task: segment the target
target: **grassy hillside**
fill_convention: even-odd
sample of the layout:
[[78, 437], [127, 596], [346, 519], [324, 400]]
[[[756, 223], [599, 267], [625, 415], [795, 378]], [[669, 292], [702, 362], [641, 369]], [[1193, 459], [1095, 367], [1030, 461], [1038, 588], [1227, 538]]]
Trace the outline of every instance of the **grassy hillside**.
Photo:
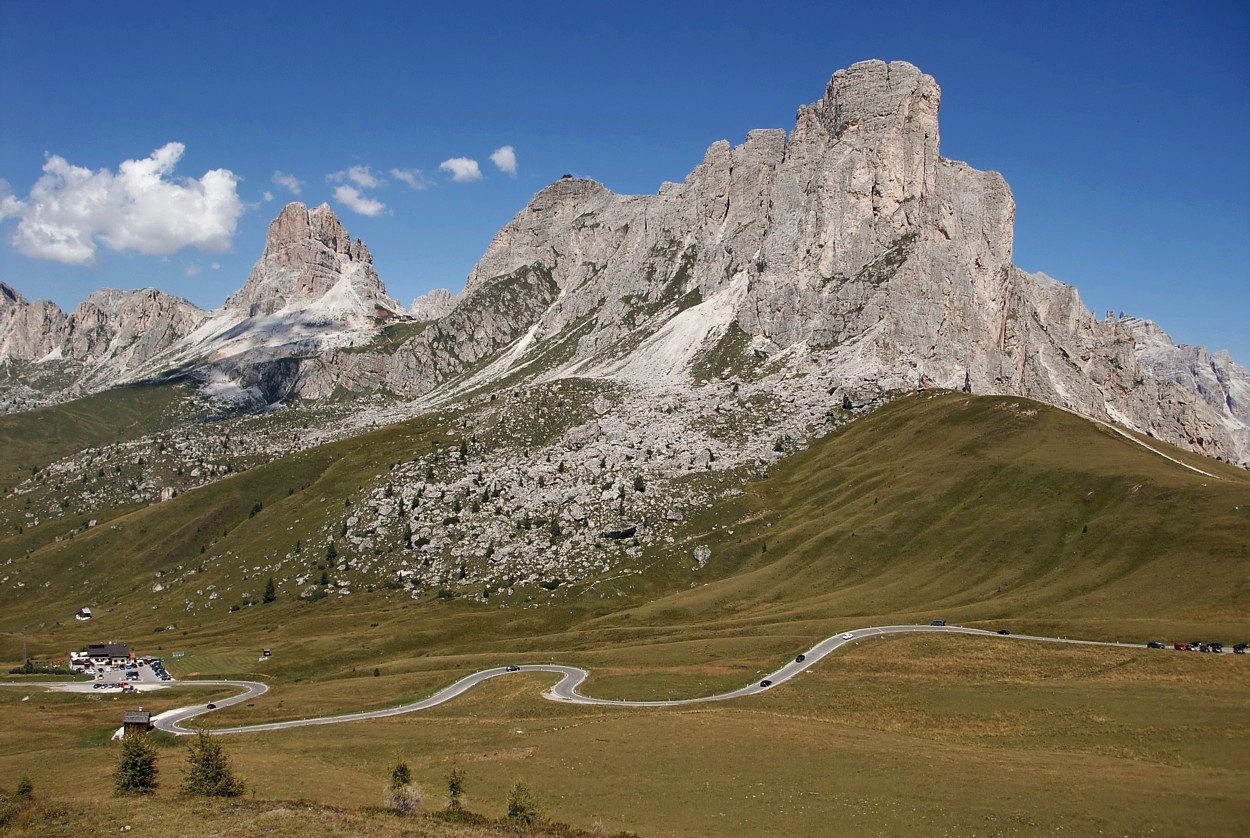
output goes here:
[[[177, 676], [250, 675], [275, 686], [267, 697], [214, 715], [222, 725], [387, 705], [422, 695], [482, 665], [555, 659], [593, 670], [586, 692], [609, 697], [676, 698], [742, 685], [828, 634], [854, 627], [935, 619], [1013, 631], [1114, 640], [1250, 640], [1250, 479], [1246, 472], [1152, 443], [1216, 476], [1199, 475], [1087, 420], [1025, 400], [933, 394], [907, 396], [784, 460], [768, 477], [690, 517], [672, 543], [647, 551], [628, 575], [518, 594], [508, 607], [379, 588], [307, 603], [284, 591], [274, 603], [227, 607], [259, 599], [272, 557], [323, 530], [394, 464], [447, 438], [448, 417], [429, 417], [262, 465], [156, 506], [118, 511], [107, 523], [60, 539], [29, 532], [0, 540], [12, 562], [0, 569], [0, 627], [7, 635], [4, 656], [16, 663], [24, 624], [33, 655], [52, 656], [93, 639], [130, 640], [141, 652], [186, 653], [169, 664]], [[1090, 834], [1104, 827], [1182, 835], [1199, 822], [1205, 834], [1236, 834], [1250, 815], [1240, 790], [1250, 778], [1246, 658], [1126, 649], [1044, 649], [1006, 639], [900, 638], [864, 644], [761, 699], [677, 712], [560, 707], [536, 698], [544, 678], [516, 676], [420, 717], [231, 739], [264, 796], [368, 806], [396, 749], [415, 755], [422, 782], [436, 786], [452, 761], [470, 765], [484, 800], [499, 800], [518, 775], [547, 793], [553, 814], [572, 823], [668, 834], [760, 834], [785, 817], [790, 834], [819, 834], [830, 822], [851, 833], [1024, 834], [1039, 826]], [[85, 801], [110, 767], [105, 745], [50, 733], [79, 711], [62, 700], [20, 703], [6, 690], [0, 716], [11, 722], [0, 748], [0, 765], [35, 774], [48, 752], [75, 768], [41, 782]], [[76, 727], [106, 730], [120, 705], [102, 699]], [[87, 596], [102, 606], [88, 625], [70, 618]], [[222, 594], [211, 608], [189, 593], [211, 586]], [[702, 545], [712, 554], [700, 569], [692, 555]]]
[[0, 416], [0, 487], [7, 488], [31, 473], [32, 468], [41, 468], [50, 462], [82, 449], [126, 440], [170, 426], [190, 416], [189, 388], [176, 385], [132, 385], [113, 389], [64, 404]]

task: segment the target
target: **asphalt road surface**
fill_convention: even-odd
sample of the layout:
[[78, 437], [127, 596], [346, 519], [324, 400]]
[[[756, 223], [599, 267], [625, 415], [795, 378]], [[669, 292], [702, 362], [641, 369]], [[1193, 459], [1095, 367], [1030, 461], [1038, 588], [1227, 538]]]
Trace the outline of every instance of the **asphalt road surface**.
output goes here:
[[[671, 707], [742, 698], [774, 689], [801, 673], [841, 647], [868, 638], [890, 634], [936, 632], [979, 635], [1003, 641], [1029, 641], [1115, 647], [1141, 648], [1143, 644], [1094, 641], [1024, 635], [1001, 635], [994, 631], [956, 626], [903, 625], [854, 629], [822, 640], [802, 654], [803, 661], [793, 659], [772, 673], [761, 676], [758, 681], [733, 691], [698, 698], [650, 701], [601, 699], [581, 695], [577, 689], [590, 675], [581, 668], [552, 664], [527, 664], [490, 668], [469, 675], [424, 699], [387, 709], [208, 730], [213, 734], [253, 733], [316, 725], [327, 725], [395, 716], [432, 708], [463, 694], [479, 683], [517, 671], [553, 673], [563, 677], [542, 696], [550, 700], [576, 704], [633, 707]], [[177, 735], [193, 734], [197, 731], [182, 724], [213, 711], [205, 704], [196, 704], [168, 711], [152, 718], [156, 728]], [[240, 694], [214, 702], [217, 710], [264, 695], [268, 688], [265, 684], [251, 681], [196, 680], [171, 682], [181, 686], [225, 686], [241, 688]], [[1, 686], [51, 687], [66, 688], [66, 683], [26, 682], [6, 684]]]

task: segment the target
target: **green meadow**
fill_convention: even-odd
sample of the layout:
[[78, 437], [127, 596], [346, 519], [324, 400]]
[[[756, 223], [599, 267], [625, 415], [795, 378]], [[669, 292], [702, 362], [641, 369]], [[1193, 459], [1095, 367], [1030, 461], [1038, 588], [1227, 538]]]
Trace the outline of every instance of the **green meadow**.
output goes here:
[[[33, 835], [146, 823], [147, 834], [248, 834], [243, 822], [267, 823], [275, 834], [492, 834], [496, 826], [396, 818], [378, 809], [390, 764], [406, 758], [432, 810], [445, 802], [444, 777], [454, 764], [468, 774], [467, 809], [498, 819], [512, 782], [533, 787], [548, 815], [577, 829], [657, 835], [1003, 835], [1068, 834], [1241, 835], [1250, 823], [1250, 656], [1147, 650], [1146, 641], [1250, 641], [1250, 474], [1149, 440], [1151, 445], [1212, 475], [1198, 474], [1087, 420], [1027, 400], [932, 393], [902, 398], [793, 454], [738, 495], [689, 516], [673, 543], [647, 548], [635, 575], [521, 593], [511, 607], [383, 588], [306, 603], [285, 591], [273, 603], [177, 613], [151, 590], [155, 571], [196, 568], [196, 585], [237, 583], [256, 561], [323, 527], [390, 465], [447, 438], [440, 417], [426, 417], [255, 467], [158, 505], [100, 511], [98, 526], [66, 536], [70, 521], [0, 537], [8, 582], [0, 593], [0, 640], [7, 667], [19, 663], [23, 625], [32, 657], [53, 658], [90, 641], [125, 640], [142, 653], [162, 654], [177, 678], [246, 677], [271, 684], [267, 696], [214, 713], [205, 723], [224, 726], [389, 706], [428, 694], [471, 671], [504, 663], [561, 662], [591, 670], [584, 693], [611, 698], [682, 698], [742, 686], [836, 631], [935, 619], [1018, 634], [1123, 641], [1123, 648], [1053, 646], [1006, 637], [910, 635], [857, 642], [768, 694], [737, 701], [667, 710], [568, 706], [540, 698], [555, 676], [524, 674], [496, 679], [435, 710], [390, 719], [225, 738], [224, 744], [255, 796], [241, 803], [202, 804], [177, 797], [181, 743], [161, 742], [161, 787], [153, 803], [131, 808], [109, 796], [116, 748], [107, 738], [133, 699], [0, 689], [0, 788], [29, 775], [41, 802], [22, 821]], [[207, 689], [143, 695], [148, 710], [210, 699]], [[1, 467], [16, 475], [40, 449], [27, 446], [13, 463], [6, 445]], [[100, 604], [90, 624], [72, 619], [85, 598]], [[698, 545], [712, 552], [701, 569], [690, 557]], [[16, 514], [17, 498], [5, 497], [0, 514]]]

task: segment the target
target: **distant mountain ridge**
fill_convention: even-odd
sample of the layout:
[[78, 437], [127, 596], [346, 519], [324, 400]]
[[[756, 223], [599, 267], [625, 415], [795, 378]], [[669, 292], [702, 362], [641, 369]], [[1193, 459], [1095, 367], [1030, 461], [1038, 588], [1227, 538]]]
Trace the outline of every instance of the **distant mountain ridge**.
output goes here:
[[[4, 392], [38, 391], [38, 370], [59, 363], [67, 395], [178, 370], [251, 404], [375, 391], [418, 401], [412, 409], [510, 383], [591, 377], [633, 388], [698, 393], [710, 382], [742, 382], [769, 399], [779, 417], [870, 402], [886, 391], [933, 386], [1031, 397], [1131, 427], [1207, 455], [1250, 465], [1250, 374], [1226, 354], [1175, 345], [1156, 325], [1131, 318], [1094, 318], [1072, 287], [1011, 264], [1015, 204], [1003, 177], [939, 156], [938, 83], [908, 63], [867, 61], [833, 74], [820, 102], [799, 108], [793, 131], [753, 130], [739, 147], [716, 141], [686, 180], [645, 196], [618, 196], [595, 181], [565, 177], [542, 190], [496, 236], [459, 295], [432, 292], [406, 312], [388, 296], [364, 244], [350, 238], [330, 208], [289, 204], [271, 225], [264, 253], [239, 293], [211, 314], [151, 291], [144, 317], [94, 304], [93, 314], [68, 318], [48, 303], [27, 303], [6, 286], [0, 297], [0, 363], [9, 365]], [[386, 324], [414, 320], [408, 332], [371, 344]]]

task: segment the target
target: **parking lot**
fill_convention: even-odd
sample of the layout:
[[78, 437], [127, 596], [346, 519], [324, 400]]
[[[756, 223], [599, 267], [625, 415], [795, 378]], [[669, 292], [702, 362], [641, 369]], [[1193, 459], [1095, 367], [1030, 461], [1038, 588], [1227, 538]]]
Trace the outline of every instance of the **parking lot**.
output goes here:
[[89, 682], [75, 682], [58, 685], [57, 690], [69, 692], [113, 693], [144, 692], [163, 688], [172, 684], [173, 680], [164, 668], [160, 659], [139, 659], [130, 665], [101, 667], [96, 670], [94, 680]]

